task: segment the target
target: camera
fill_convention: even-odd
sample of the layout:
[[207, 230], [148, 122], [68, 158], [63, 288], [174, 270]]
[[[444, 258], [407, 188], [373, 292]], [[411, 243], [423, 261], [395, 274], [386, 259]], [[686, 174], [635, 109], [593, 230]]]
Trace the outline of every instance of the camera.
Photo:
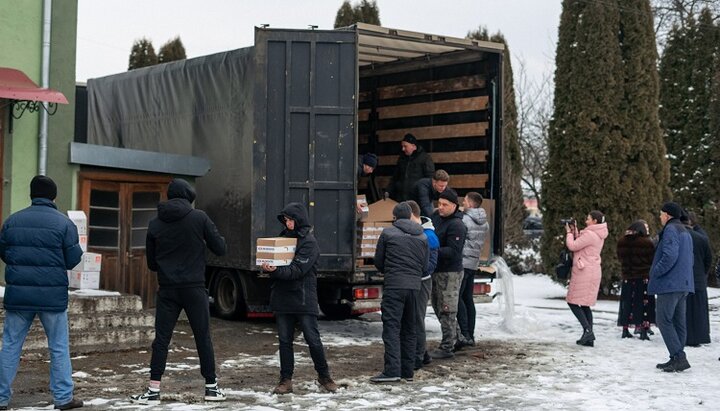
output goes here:
[[566, 218], [560, 219], [561, 224], [564, 225], [568, 224], [566, 225], [574, 226], [576, 225], [576, 221], [574, 218], [570, 217], [571, 218]]

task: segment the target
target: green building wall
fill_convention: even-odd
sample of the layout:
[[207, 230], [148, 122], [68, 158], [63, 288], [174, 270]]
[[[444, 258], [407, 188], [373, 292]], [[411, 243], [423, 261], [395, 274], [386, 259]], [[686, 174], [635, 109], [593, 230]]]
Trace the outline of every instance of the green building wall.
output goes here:
[[[77, 30], [77, 0], [57, 0], [52, 2], [52, 15], [50, 65], [50, 87], [63, 93], [70, 103], [59, 106], [56, 114], [48, 118], [48, 150], [46, 174], [55, 180], [58, 186], [57, 207], [63, 211], [74, 208], [76, 204], [77, 167], [68, 163], [69, 143], [73, 140], [74, 128], [76, 36]], [[29, 0], [20, 2], [12, 0], [0, 0], [0, 66], [21, 70], [37, 84], [41, 84], [42, 50], [42, 23], [43, 0]], [[2, 184], [3, 195], [2, 218], [29, 205], [29, 181], [38, 171], [38, 156], [40, 113], [25, 112], [21, 119], [13, 119], [13, 133], [4, 135], [3, 174], [6, 183]]]

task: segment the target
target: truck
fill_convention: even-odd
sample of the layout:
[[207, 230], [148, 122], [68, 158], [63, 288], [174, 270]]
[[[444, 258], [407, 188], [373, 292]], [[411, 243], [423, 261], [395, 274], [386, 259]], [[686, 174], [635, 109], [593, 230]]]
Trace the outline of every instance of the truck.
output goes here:
[[[307, 205], [321, 253], [318, 263], [319, 308], [330, 318], [344, 318], [378, 310], [382, 295], [382, 278], [369, 260], [360, 258], [357, 247], [356, 195], [367, 189], [367, 178], [357, 178], [358, 157], [367, 152], [378, 154], [379, 164], [372, 176], [380, 187], [387, 187], [393, 174], [403, 136], [411, 132], [431, 155], [435, 165], [451, 174], [450, 184], [460, 195], [475, 190], [484, 196], [492, 231], [486, 254], [502, 254], [502, 84], [503, 44], [428, 34], [357, 23], [350, 27], [332, 30], [256, 28], [254, 46], [88, 80], [87, 86], [88, 144], [204, 158], [211, 164], [208, 173], [194, 181], [197, 193], [196, 207], [208, 213], [226, 239], [229, 251], [223, 257], [208, 255], [207, 284], [215, 313], [222, 318], [271, 317], [269, 306], [271, 281], [255, 264], [255, 239], [276, 236], [282, 228], [276, 217], [285, 204], [295, 201]], [[490, 288], [478, 281], [476, 294], [487, 294]]]

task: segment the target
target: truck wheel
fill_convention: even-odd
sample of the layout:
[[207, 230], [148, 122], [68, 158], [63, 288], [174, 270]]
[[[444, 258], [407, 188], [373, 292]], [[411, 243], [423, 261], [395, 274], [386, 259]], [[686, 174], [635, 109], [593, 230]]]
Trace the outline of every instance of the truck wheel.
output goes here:
[[246, 308], [243, 291], [242, 284], [237, 274], [228, 270], [221, 270], [215, 276], [211, 293], [214, 299], [214, 310], [217, 316], [224, 319], [237, 319], [246, 317]]
[[320, 307], [323, 313], [327, 319], [336, 320], [342, 320], [347, 319], [351, 317], [351, 310], [350, 306], [346, 304], [328, 303], [320, 303]]

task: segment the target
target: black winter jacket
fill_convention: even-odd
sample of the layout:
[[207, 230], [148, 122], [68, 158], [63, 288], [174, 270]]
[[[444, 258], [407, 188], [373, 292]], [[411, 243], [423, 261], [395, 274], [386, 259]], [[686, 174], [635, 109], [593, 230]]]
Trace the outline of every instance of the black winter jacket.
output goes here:
[[403, 153], [399, 156], [395, 171], [390, 184], [389, 190], [391, 198], [399, 202], [412, 199], [412, 192], [414, 185], [419, 179], [427, 177], [428, 178], [432, 177], [435, 171], [434, 164], [429, 154], [419, 145], [416, 150], [411, 156], [407, 156]]
[[707, 289], [708, 281], [708, 275], [712, 267], [712, 259], [713, 261], [711, 246], [710, 248], [708, 237], [697, 231], [689, 229], [693, 244], [693, 251], [694, 261], [693, 266], [694, 288], [699, 291]]
[[157, 204], [158, 216], [150, 221], [146, 237], [146, 248], [147, 264], [150, 270], [157, 271], [159, 288], [181, 288], [205, 286], [206, 256], [206, 245], [215, 255], [222, 256], [226, 251], [226, 243], [213, 222], [203, 211], [194, 209], [190, 203], [196, 198], [193, 188], [185, 181], [176, 179], [171, 182], [168, 189], [168, 201]]
[[618, 241], [617, 248], [617, 255], [622, 268], [621, 274], [622, 280], [635, 279], [648, 279], [655, 252], [655, 247], [652, 241], [649, 237], [636, 234], [625, 235]]
[[447, 217], [443, 217], [436, 211], [432, 217], [432, 221], [435, 228], [435, 232], [440, 241], [440, 246], [437, 266], [435, 272], [463, 272], [463, 258], [462, 254], [466, 236], [466, 228], [462, 221], [463, 214], [459, 209], [454, 213]]
[[395, 220], [392, 226], [383, 230], [378, 242], [374, 259], [374, 263], [377, 269], [384, 274], [384, 289], [398, 289], [421, 290], [421, 279], [428, 264], [429, 251], [427, 238], [423, 231], [422, 226], [408, 219]]
[[435, 191], [432, 185], [432, 178], [423, 178], [418, 180], [413, 187], [412, 198], [414, 200], [418, 203], [421, 211], [421, 216], [425, 216], [429, 217], [433, 215], [434, 209], [433, 201], [437, 201], [439, 197], [439, 193]]
[[270, 301], [272, 312], [286, 314], [309, 314], [318, 315], [317, 276], [317, 265], [320, 254], [319, 246], [313, 234], [305, 206], [299, 203], [289, 203], [277, 217], [284, 226], [284, 219], [285, 215], [295, 221], [295, 229], [291, 231], [286, 229], [281, 232], [280, 236], [286, 237], [297, 238], [296, 252], [292, 263], [288, 266], [281, 266], [269, 274], [272, 280]]

